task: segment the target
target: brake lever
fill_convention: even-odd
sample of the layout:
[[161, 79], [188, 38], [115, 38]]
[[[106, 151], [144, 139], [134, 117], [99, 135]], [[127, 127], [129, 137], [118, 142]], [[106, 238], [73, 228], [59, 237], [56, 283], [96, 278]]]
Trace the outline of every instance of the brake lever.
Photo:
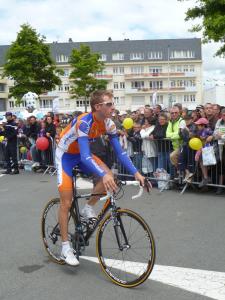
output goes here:
[[144, 187], [146, 191], [146, 192], [150, 193], [151, 189], [152, 189], [152, 185], [150, 181], [146, 178], [145, 177], [144, 183]]

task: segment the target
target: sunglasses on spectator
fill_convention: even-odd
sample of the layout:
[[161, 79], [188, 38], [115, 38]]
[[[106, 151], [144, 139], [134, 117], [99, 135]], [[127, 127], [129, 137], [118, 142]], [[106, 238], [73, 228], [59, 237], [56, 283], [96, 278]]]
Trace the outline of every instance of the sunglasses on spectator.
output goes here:
[[97, 104], [104, 104], [108, 107], [116, 106], [115, 105], [115, 103], [113, 102], [102, 102]]
[[180, 112], [171, 112], [171, 114], [178, 114]]

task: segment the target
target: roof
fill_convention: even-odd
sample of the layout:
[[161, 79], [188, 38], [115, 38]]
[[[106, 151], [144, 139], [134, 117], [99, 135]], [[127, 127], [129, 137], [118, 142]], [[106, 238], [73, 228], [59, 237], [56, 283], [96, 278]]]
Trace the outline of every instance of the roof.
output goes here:
[[[106, 41], [82, 42], [70, 42], [62, 43], [54, 42], [49, 44], [52, 56], [55, 60], [57, 55], [64, 55], [69, 57], [73, 48], [79, 48], [81, 44], [85, 44], [89, 46], [93, 52], [98, 52], [102, 54], [107, 54], [107, 63], [114, 62], [129, 62], [131, 53], [144, 53], [144, 60], [136, 60], [137, 62], [146, 61], [168, 61], [168, 52], [174, 51], [189, 50], [193, 51], [195, 54], [195, 58], [188, 58], [188, 60], [200, 60], [202, 59], [201, 46], [201, 39], [197, 38], [190, 38], [188, 39], [169, 39], [147, 40], [128, 40], [114, 41], [110, 40]], [[6, 51], [10, 46], [4, 45], [0, 47], [0, 66], [4, 65]], [[162, 58], [152, 60], [148, 58], [148, 52], [162, 52]], [[120, 61], [112, 60], [112, 53], [124, 53], [124, 60]], [[176, 57], [175, 61], [179, 60]], [[181, 60], [187, 60], [183, 58]], [[171, 61], [174, 59], [170, 59]]]

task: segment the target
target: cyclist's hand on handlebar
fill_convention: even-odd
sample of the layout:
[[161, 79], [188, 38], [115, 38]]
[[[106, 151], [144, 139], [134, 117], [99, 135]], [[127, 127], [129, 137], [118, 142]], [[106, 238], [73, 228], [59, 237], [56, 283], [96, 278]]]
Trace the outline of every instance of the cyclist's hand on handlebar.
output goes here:
[[115, 192], [117, 188], [117, 186], [114, 180], [114, 179], [113, 175], [109, 174], [105, 174], [103, 177], [103, 184], [106, 190], [106, 191]]
[[136, 180], [139, 181], [141, 186], [145, 188], [147, 192], [151, 192], [150, 191], [152, 188], [151, 182], [147, 180], [148, 179], [143, 176], [138, 172], [136, 174], [135, 172], [135, 176], [134, 174]]

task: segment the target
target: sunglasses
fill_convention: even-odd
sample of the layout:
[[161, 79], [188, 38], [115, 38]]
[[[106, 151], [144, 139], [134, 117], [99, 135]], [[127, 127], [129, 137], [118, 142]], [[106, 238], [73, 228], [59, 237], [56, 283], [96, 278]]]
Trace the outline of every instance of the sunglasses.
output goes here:
[[115, 103], [113, 102], [102, 102], [97, 104], [104, 104], [108, 107], [116, 106], [115, 105]]

